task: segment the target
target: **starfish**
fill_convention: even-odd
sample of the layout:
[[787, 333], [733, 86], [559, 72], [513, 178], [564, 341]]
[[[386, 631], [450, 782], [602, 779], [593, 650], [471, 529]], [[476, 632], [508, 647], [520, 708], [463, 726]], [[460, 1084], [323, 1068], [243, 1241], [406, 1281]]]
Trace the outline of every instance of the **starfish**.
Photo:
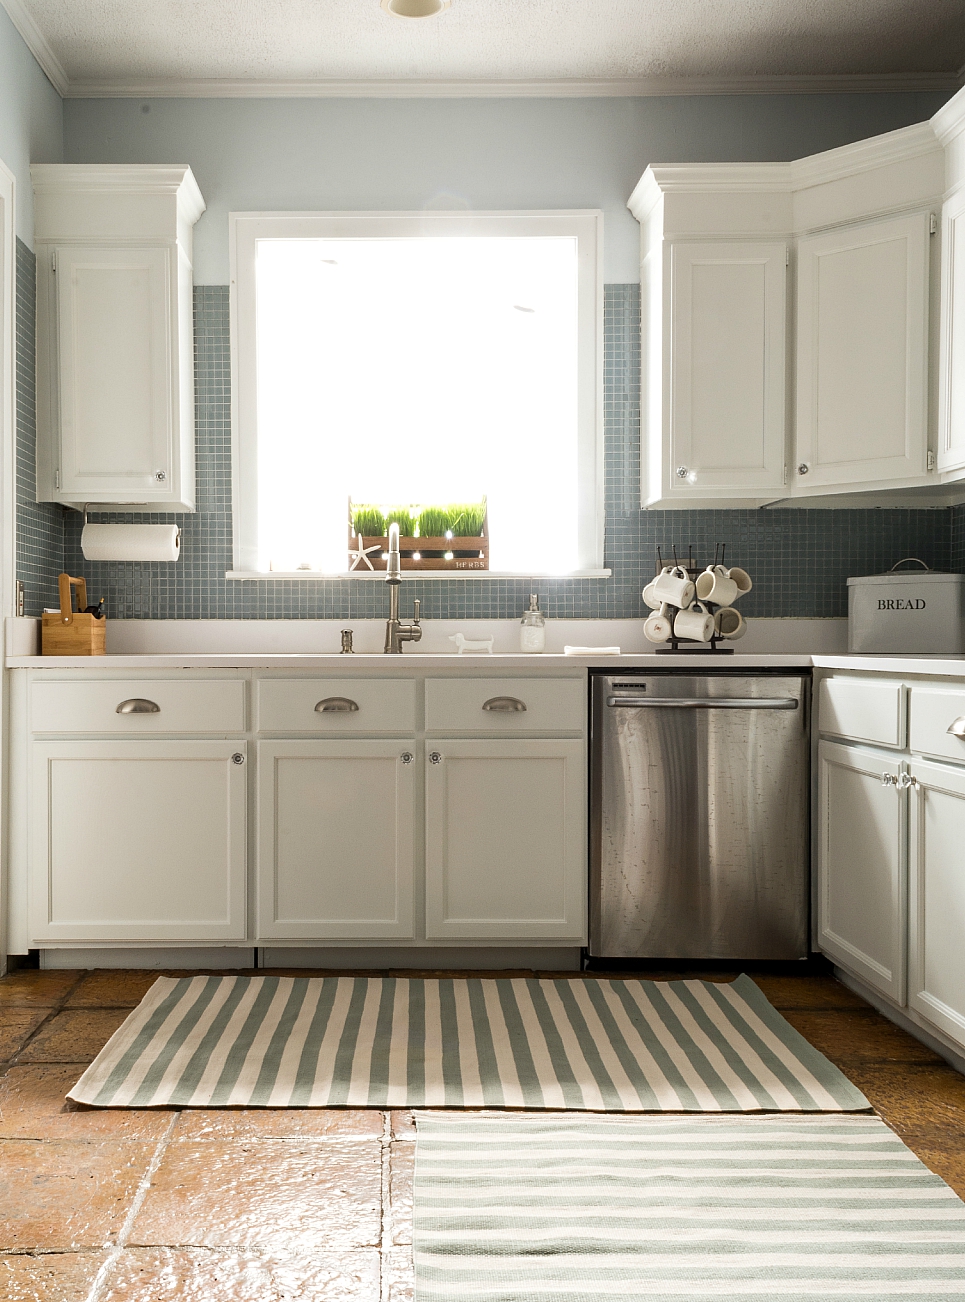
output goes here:
[[349, 567], [350, 572], [355, 570], [362, 561], [370, 571], [374, 571], [374, 567], [369, 559], [369, 553], [379, 552], [383, 549], [380, 543], [366, 548], [363, 547], [363, 539], [362, 535], [358, 535], [357, 540], [357, 550], [349, 549], [349, 556], [351, 560]]

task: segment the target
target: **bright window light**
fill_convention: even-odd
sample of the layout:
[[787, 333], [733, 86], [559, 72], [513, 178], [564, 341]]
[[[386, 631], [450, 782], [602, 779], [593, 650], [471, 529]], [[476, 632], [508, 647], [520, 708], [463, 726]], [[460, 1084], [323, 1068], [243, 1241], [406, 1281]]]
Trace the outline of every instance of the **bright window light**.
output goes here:
[[[236, 510], [241, 516], [241, 569], [340, 573], [348, 570], [348, 501], [385, 506], [436, 506], [487, 499], [491, 572], [564, 574], [586, 568], [588, 545], [587, 511], [587, 467], [594, 468], [595, 382], [593, 347], [587, 369], [587, 263], [597, 255], [581, 251], [578, 233], [503, 234], [434, 232], [431, 220], [395, 236], [387, 214], [374, 234], [306, 234], [313, 222], [292, 214], [296, 231], [278, 234], [268, 215], [251, 215], [263, 220], [246, 241], [238, 266], [236, 324], [243, 343], [236, 353], [241, 432]], [[592, 344], [595, 303], [589, 303]]]

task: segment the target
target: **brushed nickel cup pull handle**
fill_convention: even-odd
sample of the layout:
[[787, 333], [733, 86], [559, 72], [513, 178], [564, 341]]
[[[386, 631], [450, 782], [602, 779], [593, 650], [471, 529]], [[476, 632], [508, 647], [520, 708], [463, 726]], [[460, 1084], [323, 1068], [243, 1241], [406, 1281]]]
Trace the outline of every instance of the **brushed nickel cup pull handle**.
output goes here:
[[507, 696], [498, 696], [486, 700], [482, 706], [483, 710], [489, 712], [525, 712], [527, 708], [526, 704], [518, 698]]
[[965, 740], [965, 715], [957, 717], [947, 728], [947, 733], [960, 739]]
[[116, 708], [116, 713], [121, 715], [140, 714], [155, 714], [161, 712], [159, 704], [144, 698], [130, 698], [120, 703]]
[[319, 713], [340, 712], [357, 712], [360, 708], [356, 701], [343, 697], [329, 697], [321, 700], [315, 705], [314, 710]]

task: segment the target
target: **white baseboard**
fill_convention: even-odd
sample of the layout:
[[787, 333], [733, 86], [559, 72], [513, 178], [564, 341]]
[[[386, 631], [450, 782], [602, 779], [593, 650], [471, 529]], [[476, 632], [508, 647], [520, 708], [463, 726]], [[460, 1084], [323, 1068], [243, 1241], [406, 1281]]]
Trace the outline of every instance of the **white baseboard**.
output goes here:
[[251, 947], [227, 948], [220, 947], [202, 948], [173, 947], [169, 948], [69, 948], [40, 950], [40, 968], [46, 970], [75, 969], [144, 969], [149, 970], [174, 969], [253, 969], [255, 964], [255, 950]]
[[359, 947], [355, 948], [265, 947], [260, 950], [259, 966], [266, 968], [300, 968], [373, 970], [400, 969], [453, 971], [530, 969], [549, 972], [581, 970], [581, 949], [568, 947], [496, 948], [403, 948]]

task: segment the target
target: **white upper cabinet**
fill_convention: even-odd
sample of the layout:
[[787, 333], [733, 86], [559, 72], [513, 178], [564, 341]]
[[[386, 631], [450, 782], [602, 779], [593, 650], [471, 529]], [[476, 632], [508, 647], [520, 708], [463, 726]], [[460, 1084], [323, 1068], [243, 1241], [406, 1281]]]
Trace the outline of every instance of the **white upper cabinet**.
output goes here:
[[879, 486], [885, 481], [907, 481], [927, 474], [927, 393], [930, 212], [924, 211], [902, 216], [856, 223], [800, 238], [798, 245], [797, 348], [795, 488], [808, 493], [823, 487]]
[[[770, 225], [788, 226], [789, 196], [766, 193], [773, 180], [773, 165], [750, 168], [663, 167], [648, 170], [631, 200], [631, 209], [643, 224], [642, 299], [644, 391], [642, 412], [644, 429], [643, 502], [667, 508], [720, 500], [734, 506], [762, 504], [782, 494], [784, 481], [786, 390], [785, 376], [788, 244], [786, 238], [768, 238]], [[751, 182], [759, 188], [747, 195], [738, 187]]]
[[190, 168], [45, 165], [33, 167], [38, 279], [38, 498], [80, 506], [86, 503], [140, 504], [168, 510], [194, 509], [194, 419], [192, 289], [192, 228], [205, 207]]
[[965, 469], [965, 92], [959, 92], [935, 115], [933, 122], [945, 152], [945, 196], [942, 219], [940, 348], [939, 363], [938, 470], [958, 480]]
[[[932, 249], [944, 184], [944, 154], [933, 125], [925, 123], [789, 163], [661, 166], [648, 168], [628, 203], [642, 227], [642, 501], [646, 507], [759, 506], [794, 498], [928, 488], [943, 482], [935, 464], [936, 438], [930, 359], [938, 260]], [[792, 309], [787, 286], [791, 268], [796, 270]], [[965, 467], [965, 428], [957, 454]]]

